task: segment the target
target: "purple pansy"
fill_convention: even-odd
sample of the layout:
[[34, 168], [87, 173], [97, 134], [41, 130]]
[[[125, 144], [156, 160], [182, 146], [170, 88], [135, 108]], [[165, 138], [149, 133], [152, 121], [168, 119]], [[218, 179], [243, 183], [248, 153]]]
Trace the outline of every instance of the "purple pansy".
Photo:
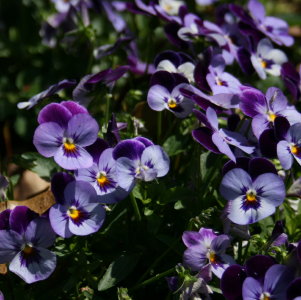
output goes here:
[[47, 249], [49, 247], [54, 243], [56, 236], [51, 227], [48, 219], [44, 217], [40, 217], [25, 206], [18, 206], [10, 212], [10, 215], [8, 221], [9, 228], [0, 231], [0, 263], [9, 263], [9, 270], [21, 277], [26, 283], [31, 283], [49, 278], [56, 266], [56, 255]]
[[191, 13], [188, 13], [184, 16], [183, 21], [183, 27], [178, 30], [178, 34], [179, 38], [187, 42], [189, 42], [201, 34], [201, 29], [200, 24], [202, 24], [202, 20], [196, 15]]
[[247, 88], [241, 93], [240, 97], [241, 101], [240, 103], [240, 107], [244, 114], [248, 116], [253, 118], [252, 123], [252, 127], [254, 135], [259, 138], [263, 131], [270, 128], [270, 124], [273, 124], [276, 118], [280, 116], [284, 117], [288, 120], [290, 124], [294, 124], [301, 121], [301, 115], [293, 106], [289, 106], [286, 98], [280, 89], [274, 87], [270, 87], [267, 91], [265, 96], [261, 91], [253, 88]]
[[254, 147], [248, 145], [247, 139], [238, 133], [230, 131], [226, 129], [218, 129], [218, 120], [217, 115], [214, 109], [208, 107], [206, 111], [206, 116], [201, 112], [196, 110], [194, 111], [197, 117], [200, 121], [206, 125], [206, 127], [201, 127], [192, 131], [193, 138], [202, 145], [209, 150], [215, 153], [222, 153], [228, 156], [231, 160], [236, 161], [236, 158], [229, 145], [232, 145], [236, 147], [249, 154], [250, 154], [254, 151]]
[[284, 63], [288, 61], [286, 54], [282, 51], [278, 49], [275, 49], [269, 39], [261, 39], [258, 44], [256, 53], [252, 53], [251, 57], [251, 61], [254, 68], [261, 79], [266, 79], [266, 73], [270, 74], [274, 76], [280, 76], [281, 66]]
[[125, 140], [117, 144], [113, 152], [113, 157], [116, 161], [117, 165], [116, 169], [118, 182], [119, 186], [127, 191], [131, 189], [136, 179], [140, 179], [144, 181], [151, 181], [158, 177], [165, 176], [169, 170], [169, 158], [165, 151], [159, 146], [154, 144], [148, 139], [142, 137], [138, 137], [129, 140]]
[[239, 168], [235, 168], [226, 173], [222, 180], [220, 187], [220, 192], [225, 199], [228, 200], [228, 208], [227, 206], [228, 218], [234, 223], [242, 225], [251, 224], [256, 222], [271, 215], [275, 212], [275, 207], [281, 205], [286, 195], [285, 188], [283, 181], [280, 177], [272, 173], [268, 173], [262, 174], [253, 179], [251, 177], [247, 172]]
[[299, 164], [300, 166], [301, 164], [301, 123], [296, 123], [290, 127], [286, 135], [285, 136], [285, 140], [280, 141], [277, 145], [277, 155], [283, 168], [286, 170], [290, 169], [293, 163], [293, 158], [295, 158]]
[[83, 148], [94, 143], [97, 137], [99, 128], [97, 123], [91, 116], [86, 113], [82, 113], [85, 109], [78, 105], [73, 105], [68, 102], [72, 110], [75, 107], [75, 112], [66, 108], [64, 104], [53, 104], [46, 107], [40, 112], [38, 119], [40, 124], [35, 132], [33, 142], [39, 153], [46, 157], [54, 157], [54, 160], [62, 167], [69, 170], [73, 170], [81, 168], [86, 168], [91, 166], [93, 162], [91, 155]]
[[198, 232], [191, 231], [187, 231], [183, 233], [182, 239], [187, 248], [184, 253], [183, 258], [184, 265], [188, 267], [193, 271], [199, 271], [207, 266], [211, 266], [211, 270], [217, 277], [221, 278], [224, 271], [228, 266], [235, 263], [232, 257], [224, 253], [230, 245], [230, 240], [228, 236], [223, 234], [218, 236], [210, 229], [205, 228], [201, 228]]
[[291, 46], [294, 42], [294, 40], [288, 33], [288, 24], [283, 20], [275, 17], [265, 16], [265, 9], [263, 5], [257, 0], [250, 0], [248, 3], [248, 8], [258, 30], [259, 30], [279, 45]]
[[270, 299], [281, 300], [286, 299], [286, 290], [289, 284], [292, 280], [294, 276], [292, 270], [287, 267], [283, 265], [275, 264], [269, 268], [265, 275], [263, 282], [259, 281], [252, 277], [248, 277], [244, 280], [242, 294], [244, 300], [255, 300]]
[[77, 84], [75, 80], [69, 80], [65, 79], [51, 86], [42, 92], [34, 96], [27, 101], [25, 102], [20, 102], [16, 105], [19, 109], [23, 109], [25, 108], [29, 109], [36, 105], [39, 102], [44, 99], [52, 96], [61, 90], [66, 88], [73, 87]]
[[149, 105], [153, 110], [157, 111], [161, 111], [165, 109], [169, 110], [179, 118], [185, 118], [191, 113], [195, 103], [191, 100], [183, 96], [180, 91], [181, 88], [187, 84], [180, 84], [173, 88], [171, 92], [163, 86], [159, 85], [153, 85], [148, 92], [147, 101]]
[[[104, 222], [105, 216], [105, 211], [101, 204], [97, 200], [97, 195], [95, 190], [88, 182], [80, 181], [71, 181], [65, 187], [63, 195], [57, 199], [57, 203], [50, 208], [49, 215], [50, 222], [53, 229], [57, 234], [65, 238], [73, 235], [78, 235], [82, 236], [91, 234], [98, 231]], [[56, 190], [62, 187], [59, 186], [53, 186], [51, 188]]]

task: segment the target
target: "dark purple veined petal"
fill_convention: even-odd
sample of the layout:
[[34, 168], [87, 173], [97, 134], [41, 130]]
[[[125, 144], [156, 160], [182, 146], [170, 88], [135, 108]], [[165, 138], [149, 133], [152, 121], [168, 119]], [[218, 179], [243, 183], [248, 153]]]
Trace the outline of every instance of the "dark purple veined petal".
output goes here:
[[237, 300], [241, 299], [242, 293], [242, 286], [244, 281], [247, 276], [245, 269], [242, 266], [238, 265], [230, 265], [224, 272], [221, 278], [221, 289], [223, 294], [227, 300]]
[[9, 268], [10, 271], [16, 274], [20, 277], [27, 283], [32, 283], [38, 281], [43, 280], [47, 278], [52, 274], [55, 269], [56, 265], [56, 255], [52, 252], [48, 250], [43, 248], [38, 247], [34, 248], [35, 254], [31, 259], [27, 259], [22, 256], [22, 252], [19, 252], [10, 263]]
[[262, 280], [264, 278], [265, 274], [270, 267], [275, 264], [276, 264], [276, 260], [273, 257], [264, 255], [255, 255], [246, 261], [245, 266], [247, 274], [252, 277], [258, 280]]
[[10, 229], [15, 231], [22, 235], [26, 230], [31, 221], [38, 217], [38, 214], [33, 211], [27, 207], [25, 206], [17, 206], [11, 211], [10, 215], [9, 222]]
[[290, 123], [289, 122], [285, 117], [281, 116], [277, 116], [274, 122], [275, 135], [278, 140], [287, 140], [288, 138], [288, 131], [290, 127]]
[[239, 168], [242, 169], [247, 172], [249, 171], [249, 164], [251, 159], [247, 157], [237, 157], [236, 159], [236, 163], [231, 160], [228, 161], [224, 166], [222, 172], [223, 176], [228, 172], [233, 169], [235, 168]]
[[99, 158], [102, 152], [109, 147], [108, 143], [103, 139], [99, 138], [98, 137], [94, 143], [90, 145], [85, 147], [85, 148], [93, 158], [93, 162], [97, 164], [99, 160]]
[[62, 143], [64, 129], [56, 123], [52, 122], [49, 122], [39, 125], [35, 131], [33, 139], [33, 143], [37, 149], [39, 153], [46, 157], [51, 157], [55, 155]]
[[258, 176], [265, 173], [273, 173], [277, 175], [277, 171], [273, 163], [268, 160], [269, 159], [261, 158], [254, 158], [249, 161], [249, 174], [251, 175], [252, 179], [254, 179]]
[[186, 247], [190, 247], [196, 245], [198, 245], [202, 240], [200, 233], [195, 231], [185, 231], [182, 236], [182, 240]]
[[67, 173], [63, 172], [62, 172], [54, 174], [51, 180], [51, 190], [55, 197], [56, 202], [59, 203], [63, 203], [64, 201], [64, 190], [68, 183], [69, 183], [75, 180], [75, 178], [71, 175]]
[[84, 113], [88, 114], [88, 110], [83, 106], [76, 102], [72, 101], [62, 101], [60, 104], [66, 108], [71, 112], [72, 116], [77, 114]]
[[275, 158], [277, 155], [277, 146], [278, 140], [276, 139], [274, 129], [267, 129], [261, 133], [259, 140], [259, 146], [262, 156], [266, 157], [267, 158]]
[[229, 236], [228, 236], [224, 234], [218, 236], [212, 241], [211, 245], [211, 249], [217, 254], [224, 253], [227, 248], [231, 245], [230, 241]]
[[287, 300], [299, 300], [301, 296], [301, 277], [299, 277], [292, 281], [288, 287], [287, 292]]

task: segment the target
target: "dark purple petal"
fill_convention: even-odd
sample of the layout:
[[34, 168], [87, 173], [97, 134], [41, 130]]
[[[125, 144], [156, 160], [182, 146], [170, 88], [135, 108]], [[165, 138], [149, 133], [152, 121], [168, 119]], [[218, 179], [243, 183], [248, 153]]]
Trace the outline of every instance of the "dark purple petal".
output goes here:
[[178, 290], [179, 283], [178, 278], [177, 276], [174, 276], [170, 277], [165, 277], [166, 281], [167, 281], [168, 287], [172, 292], [176, 292], [177, 288]]
[[98, 164], [99, 158], [102, 152], [109, 147], [108, 143], [104, 140], [100, 138], [97, 138], [95, 142], [92, 144], [86, 147], [85, 148], [93, 158], [94, 163]]
[[275, 120], [274, 121], [275, 135], [278, 140], [281, 140], [286, 139], [288, 131], [290, 127], [290, 125], [288, 121], [285, 117], [277, 116]]
[[54, 195], [56, 202], [60, 203], [64, 202], [64, 190], [68, 183], [69, 183], [75, 180], [75, 178], [71, 175], [67, 173], [61, 172], [59, 173], [57, 173], [52, 177], [51, 182], [51, 190]]
[[249, 276], [253, 277], [258, 280], [262, 280], [264, 277], [266, 272], [272, 265], [276, 264], [276, 262], [274, 258], [270, 256], [262, 255], [255, 255], [246, 261], [245, 265], [246, 271], [248, 275]]
[[10, 229], [22, 234], [26, 231], [27, 227], [32, 220], [38, 217], [38, 214], [28, 208], [29, 207], [23, 206], [16, 206], [11, 212], [9, 220]]
[[10, 225], [9, 222], [11, 211], [10, 209], [7, 209], [3, 211], [0, 214], [0, 230], [6, 230], [10, 229]]
[[229, 171], [235, 168], [239, 168], [244, 170], [247, 172], [249, 172], [249, 164], [251, 159], [247, 157], [240, 157], [236, 158], [236, 163], [231, 160], [230, 160], [225, 164], [223, 168], [222, 173], [223, 176]]
[[242, 296], [242, 286], [244, 281], [247, 276], [245, 269], [242, 266], [238, 265], [232, 265], [227, 268], [224, 272], [221, 278], [221, 289], [223, 293], [223, 294], [227, 300], [240, 300]]
[[249, 165], [249, 173], [254, 180], [257, 176], [258, 176], [265, 173], [273, 173], [277, 175], [277, 171], [273, 163], [272, 163], [268, 160], [264, 158], [254, 158], [250, 160]]
[[71, 112], [72, 116], [77, 114], [84, 113], [88, 114], [88, 112], [86, 108], [76, 102], [72, 101], [64, 101], [60, 103], [60, 104], [66, 108]]
[[40, 112], [38, 116], [38, 120], [39, 124], [45, 123], [48, 122], [54, 122], [60, 125], [61, 127], [66, 128], [69, 120], [71, 119], [72, 115], [72, 114], [69, 109], [60, 104], [55, 103], [51, 103], [43, 108]]
[[127, 26], [125, 21], [114, 9], [111, 2], [103, 0], [100, 3], [103, 7], [105, 11], [108, 18], [113, 26], [117, 32], [121, 32], [125, 30]]
[[133, 140], [125, 140], [118, 143], [114, 149], [113, 154], [113, 158], [116, 160], [121, 157], [126, 157], [130, 159], [135, 160], [140, 159], [141, 156], [146, 146], [141, 141], [132, 139]]
[[261, 135], [259, 139], [259, 144], [260, 150], [262, 155], [268, 158], [275, 158], [277, 155], [277, 144], [278, 142], [275, 136], [274, 130], [272, 129], [266, 129]]
[[[290, 283], [290, 284], [287, 290], [287, 300], [296, 300], [296, 298], [301, 296], [301, 277], [299, 277]], [[297, 299], [299, 300], [298, 298]]]
[[219, 154], [221, 153], [215, 144], [213, 143], [212, 138], [212, 132], [209, 128], [203, 127], [201, 127], [192, 131], [192, 135], [194, 140], [199, 143], [203, 146], [210, 151], [211, 151], [214, 153]]

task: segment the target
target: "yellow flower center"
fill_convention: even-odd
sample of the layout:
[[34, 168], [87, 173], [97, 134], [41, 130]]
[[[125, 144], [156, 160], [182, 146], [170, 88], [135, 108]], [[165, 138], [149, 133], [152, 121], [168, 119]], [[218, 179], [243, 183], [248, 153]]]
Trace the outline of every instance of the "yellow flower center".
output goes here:
[[168, 107], [172, 109], [176, 108], [177, 107], [177, 103], [175, 99], [171, 98], [168, 100]]
[[268, 112], [268, 118], [270, 122], [274, 122], [275, 118], [276, 120], [277, 115], [272, 112]]
[[110, 181], [109, 180], [106, 174], [107, 173], [102, 172], [98, 175], [97, 180], [98, 184], [102, 187], [108, 184], [109, 184]]
[[260, 63], [263, 69], [264, 67], [264, 69], [267, 68], [267, 62], [266, 61], [262, 59]]
[[63, 141], [64, 148], [66, 152], [75, 152], [76, 150], [76, 144], [75, 146], [74, 142], [72, 138], [64, 138]]
[[246, 194], [246, 199], [248, 202], [252, 202], [257, 201], [257, 196], [256, 198], [257, 194], [256, 191], [252, 190], [248, 190]]
[[292, 154], [297, 155], [299, 155], [301, 151], [300, 147], [296, 145], [291, 145], [290, 149]]
[[269, 293], [264, 292], [262, 295], [261, 293], [260, 300], [270, 300], [271, 299], [271, 295]]
[[216, 84], [220, 86], [223, 86], [223, 82], [217, 77], [216, 78]]
[[76, 220], [80, 217], [81, 213], [80, 210], [79, 210], [74, 207], [70, 207], [68, 210], [67, 215], [68, 213], [68, 216], [74, 220]]
[[208, 255], [208, 260], [209, 258], [210, 263], [216, 263], [217, 261], [217, 256], [214, 251], [210, 251]]
[[29, 255], [33, 253], [34, 251], [34, 247], [30, 246], [32, 245], [26, 244], [22, 251], [25, 255]]

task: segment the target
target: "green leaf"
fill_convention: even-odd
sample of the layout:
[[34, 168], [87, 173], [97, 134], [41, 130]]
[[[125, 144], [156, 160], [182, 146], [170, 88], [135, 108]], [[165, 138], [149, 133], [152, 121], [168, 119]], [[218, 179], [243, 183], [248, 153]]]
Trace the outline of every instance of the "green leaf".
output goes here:
[[181, 140], [177, 139], [178, 138], [174, 135], [172, 135], [164, 142], [163, 147], [165, 151], [166, 151], [169, 156], [173, 156], [183, 152], [185, 151], [185, 148]]
[[140, 254], [135, 253], [137, 254], [124, 254], [110, 264], [106, 272], [99, 282], [98, 285], [98, 289], [99, 291], [103, 291], [108, 289], [114, 286], [122, 280], [124, 279], [132, 272], [136, 265], [139, 259], [140, 255]]

